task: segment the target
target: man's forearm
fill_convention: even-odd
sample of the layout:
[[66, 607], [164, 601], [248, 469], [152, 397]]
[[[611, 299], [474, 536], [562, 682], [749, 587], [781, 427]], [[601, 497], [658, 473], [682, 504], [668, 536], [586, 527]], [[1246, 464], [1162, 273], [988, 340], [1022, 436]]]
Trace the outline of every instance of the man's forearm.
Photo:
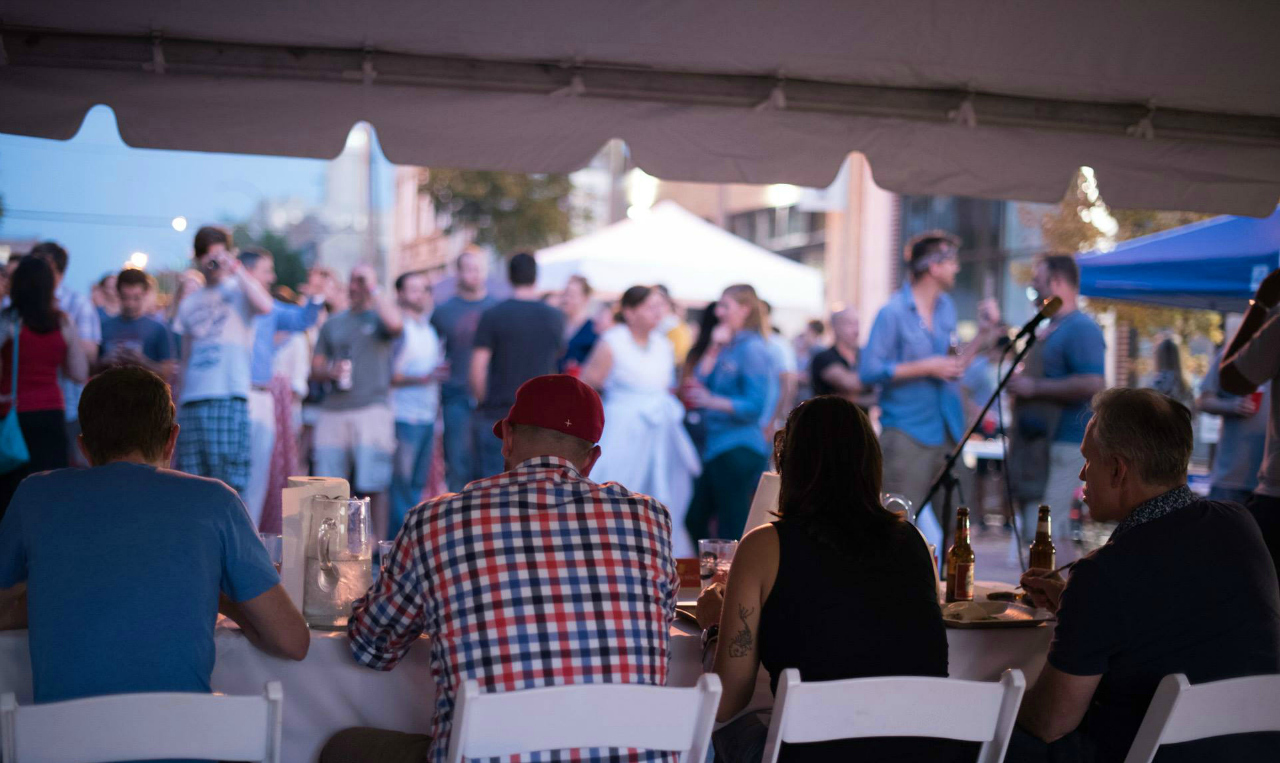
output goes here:
[[218, 612], [232, 620], [239, 628], [248, 641], [257, 648], [263, 649], [262, 637], [245, 616], [239, 605], [224, 594], [220, 592]]
[[403, 318], [400, 309], [389, 296], [380, 294], [375, 299], [375, 308], [380, 321], [391, 335], [397, 336], [403, 331]]
[[1222, 398], [1216, 395], [1208, 394], [1203, 394], [1197, 400], [1197, 406], [1200, 411], [1215, 415], [1224, 416], [1239, 415], [1236, 402]]
[[1240, 396], [1251, 394], [1259, 385], [1244, 375], [1235, 364], [1236, 356], [1252, 342], [1258, 333], [1270, 319], [1270, 308], [1255, 301], [1248, 311], [1236, 335], [1228, 348], [1224, 353], [1219, 369], [1219, 382], [1223, 391]]
[[1035, 382], [1035, 393], [1034, 397], [1053, 400], [1065, 403], [1072, 403], [1088, 400], [1105, 388], [1105, 379], [1100, 375], [1075, 375], [1059, 379], [1048, 379], [1038, 378]]
[[1254, 302], [1246, 312], [1242, 322], [1226, 351], [1222, 355], [1222, 365], [1229, 363], [1267, 321], [1269, 311], [1267, 307]]
[[234, 268], [234, 275], [245, 293], [254, 314], [263, 314], [271, 312], [274, 304], [271, 295], [264, 286], [247, 272], [241, 265]]
[[0, 590], [0, 631], [7, 630], [19, 630], [27, 628], [28, 624], [27, 595], [27, 584], [24, 582], [7, 589]]
[[484, 363], [480, 363], [473, 360], [468, 376], [469, 390], [474, 400], [479, 401], [483, 401], [485, 396], [487, 381], [487, 357]]
[[893, 369], [892, 381], [902, 381], [933, 376], [934, 364], [933, 357], [919, 360], [899, 363]]

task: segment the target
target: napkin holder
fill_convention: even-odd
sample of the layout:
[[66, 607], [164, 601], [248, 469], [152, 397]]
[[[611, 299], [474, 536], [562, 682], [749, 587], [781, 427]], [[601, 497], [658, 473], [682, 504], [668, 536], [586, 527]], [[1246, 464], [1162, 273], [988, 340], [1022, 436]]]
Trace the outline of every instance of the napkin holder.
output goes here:
[[776, 472], [764, 472], [761, 476], [755, 492], [743, 532], [743, 536], [752, 530], [762, 525], [770, 523], [776, 518], [780, 489], [780, 475]]

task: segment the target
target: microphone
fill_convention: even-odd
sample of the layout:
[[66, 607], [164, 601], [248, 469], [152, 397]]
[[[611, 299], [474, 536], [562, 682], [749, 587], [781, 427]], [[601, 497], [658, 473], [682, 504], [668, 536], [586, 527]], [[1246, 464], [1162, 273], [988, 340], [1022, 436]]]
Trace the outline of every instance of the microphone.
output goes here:
[[1036, 315], [1031, 318], [1019, 331], [1013, 340], [1014, 343], [1023, 338], [1033, 333], [1040, 323], [1056, 314], [1061, 308], [1063, 303], [1060, 297], [1054, 296], [1047, 300]]

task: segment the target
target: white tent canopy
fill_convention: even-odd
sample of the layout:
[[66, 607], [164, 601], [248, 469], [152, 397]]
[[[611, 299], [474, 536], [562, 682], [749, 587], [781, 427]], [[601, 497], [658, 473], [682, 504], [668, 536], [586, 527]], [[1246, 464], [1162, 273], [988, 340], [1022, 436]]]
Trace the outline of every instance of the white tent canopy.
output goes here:
[[512, 2], [508, 0], [225, 0], [215, 3], [186, 0], [4, 0], [0, 7], [0, 132], [65, 139], [73, 136], [87, 109], [100, 102], [114, 107], [123, 138], [134, 146], [325, 157], [338, 155], [351, 124], [363, 118], [375, 125], [388, 158], [398, 163], [538, 172], [579, 169], [610, 137], [624, 138], [640, 168], [667, 179], [826, 186], [849, 151], [866, 153], [878, 184], [892, 191], [1056, 201], [1079, 165], [1093, 166], [1111, 205], [1267, 215], [1280, 197], [1280, 60], [1273, 52], [1280, 2], [1081, 0], [1071, 3], [911, 0], [885, 2], [687, 0]]
[[617, 295], [633, 285], [663, 283], [677, 300], [694, 304], [718, 300], [725, 287], [738, 283], [749, 283], [774, 307], [775, 313], [786, 313], [801, 319], [823, 315], [823, 286], [820, 272], [752, 244], [700, 218], [671, 201], [663, 201], [636, 219], [624, 220], [595, 232], [537, 252], [539, 267], [538, 287], [545, 290], [562, 289], [573, 274], [585, 276], [595, 290]]

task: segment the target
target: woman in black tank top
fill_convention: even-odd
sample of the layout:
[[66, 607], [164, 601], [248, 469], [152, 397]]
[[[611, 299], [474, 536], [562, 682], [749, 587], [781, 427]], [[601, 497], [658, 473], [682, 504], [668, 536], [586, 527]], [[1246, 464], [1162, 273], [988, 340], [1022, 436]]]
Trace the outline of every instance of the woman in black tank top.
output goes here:
[[[916, 529], [880, 506], [882, 456], [867, 415], [842, 397], [821, 396], [797, 406], [775, 440], [775, 459], [780, 473], [779, 520], [750, 532], [738, 549], [719, 615], [719, 591], [706, 592], [699, 603], [699, 618], [705, 627], [718, 620], [722, 630], [716, 643], [715, 670], [725, 687], [717, 719], [724, 722], [742, 710], [750, 699], [759, 665], [766, 667], [774, 692], [783, 669], [797, 668], [805, 682], [888, 675], [947, 676], [947, 645], [928, 548]], [[919, 738], [873, 738], [783, 746], [779, 760], [788, 763], [819, 761], [973, 761], [978, 744]], [[767, 729], [752, 713], [715, 733], [717, 758], [730, 763], [759, 762]]]

